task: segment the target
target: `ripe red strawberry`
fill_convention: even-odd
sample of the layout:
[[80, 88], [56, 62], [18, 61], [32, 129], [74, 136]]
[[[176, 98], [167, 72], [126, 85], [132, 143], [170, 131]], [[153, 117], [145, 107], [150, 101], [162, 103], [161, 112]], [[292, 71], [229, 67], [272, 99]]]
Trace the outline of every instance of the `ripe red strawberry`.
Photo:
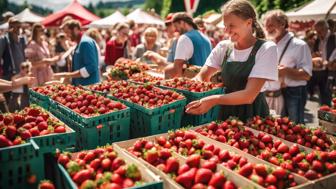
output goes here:
[[253, 165], [250, 163], [248, 163], [246, 164], [238, 170], [238, 173], [246, 177], [248, 177], [252, 174], [253, 170]]
[[91, 162], [94, 158], [95, 159], [96, 156], [93, 151], [89, 151], [85, 156], [83, 160], [87, 163]]
[[167, 159], [166, 163], [166, 167], [165, 172], [168, 173], [175, 173], [177, 172], [179, 168], [179, 164], [178, 160], [174, 157], [171, 157]]
[[336, 161], [336, 150], [331, 150], [333, 151], [330, 151], [328, 155], [328, 159], [333, 160], [331, 161]]
[[318, 178], [318, 177], [317, 173], [313, 170], [309, 170], [304, 174], [304, 178], [305, 177], [310, 180], [314, 180]]
[[43, 180], [39, 183], [38, 188], [39, 189], [55, 189], [55, 186], [49, 181], [47, 180]]
[[129, 188], [134, 186], [134, 182], [129, 178], [125, 178], [127, 179], [124, 179], [122, 187], [125, 188]]
[[225, 183], [226, 179], [223, 174], [224, 173], [217, 172], [213, 174], [210, 180], [208, 185], [212, 186], [216, 188], [221, 188], [224, 183]]
[[126, 175], [126, 167], [127, 166], [123, 165], [121, 166], [114, 171], [114, 173], [118, 174], [123, 177], [124, 176]]
[[[201, 183], [196, 183], [198, 184], [193, 185], [191, 189], [207, 189], [207, 187], [207, 186]], [[208, 188], [209, 189], [209, 186]]]
[[212, 170], [210, 171], [215, 171], [217, 167], [217, 166], [216, 162], [208, 160], [209, 161], [204, 161], [204, 162], [201, 167], [204, 168]]
[[118, 184], [118, 185], [122, 185], [123, 183], [123, 178], [118, 174], [114, 173], [113, 175], [112, 173], [111, 180], [112, 182]]
[[112, 162], [111, 161], [109, 158], [106, 158], [102, 160], [101, 163], [101, 167], [105, 170], [109, 170]]
[[158, 161], [158, 158], [159, 156], [157, 151], [156, 148], [153, 148], [151, 149], [146, 152], [145, 151], [145, 155], [144, 159], [151, 164], [153, 164]]
[[273, 173], [272, 174], [278, 178], [276, 179], [279, 179], [280, 180], [285, 178], [287, 174], [287, 171], [285, 169], [278, 167], [273, 171]]
[[261, 141], [265, 143], [269, 143], [272, 142], [273, 139], [272, 138], [270, 135], [267, 134], [265, 135], [261, 138]]
[[85, 169], [86, 170], [82, 170], [76, 173], [75, 174], [72, 179], [73, 179], [74, 182], [80, 185], [80, 184], [86, 180], [91, 179], [93, 175], [91, 173], [89, 170]]
[[10, 139], [14, 139], [17, 132], [17, 131], [16, 127], [11, 125], [12, 126], [9, 126], [5, 129], [6, 137]]
[[277, 181], [277, 176], [276, 178], [273, 174], [269, 174], [269, 176], [268, 174], [265, 180], [266, 183], [270, 185], [276, 185]]
[[167, 159], [172, 156], [172, 155], [169, 149], [161, 149], [159, 152], [159, 157], [163, 159]]
[[220, 154], [218, 155], [220, 160], [223, 161], [225, 161], [231, 158], [231, 156], [228, 150], [222, 150], [218, 153]]
[[21, 125], [25, 120], [25, 119], [22, 115], [18, 114], [14, 114], [13, 119], [14, 123], [18, 125]]
[[261, 164], [256, 164], [254, 168], [257, 174], [263, 177], [266, 177], [268, 173], [267, 174], [267, 169], [265, 165]]
[[41, 111], [40, 113], [40, 110], [34, 108], [30, 108], [32, 109], [29, 109], [27, 114], [31, 116], [36, 117], [39, 115], [40, 115]]
[[67, 154], [60, 154], [60, 156], [58, 158], [58, 163], [62, 164], [64, 167], [70, 160], [69, 156], [65, 155]]
[[312, 163], [312, 169], [319, 173], [322, 173], [324, 169], [324, 168], [323, 164], [319, 161], [318, 160], [314, 160]]
[[4, 116], [3, 122], [5, 125], [9, 125], [13, 123], [13, 117], [9, 114]]
[[180, 175], [190, 170], [190, 167], [186, 164], [184, 164], [180, 166], [178, 170], [178, 175]]
[[14, 139], [13, 144], [14, 145], [18, 145], [23, 143], [24, 142], [20, 136], [18, 136]]
[[90, 165], [90, 167], [94, 169], [95, 170], [96, 170], [100, 167], [101, 163], [101, 160], [99, 159], [95, 159], [91, 161], [89, 165]]
[[201, 168], [197, 170], [195, 177], [195, 183], [199, 183], [208, 184], [208, 183], [210, 180], [213, 174], [211, 170], [203, 168]]
[[25, 130], [20, 133], [20, 137], [24, 140], [26, 140], [32, 137], [31, 132], [30, 134], [29, 130]]
[[182, 174], [177, 176], [175, 180], [176, 180], [176, 182], [180, 184], [184, 187], [187, 188], [191, 188], [192, 186], [193, 181], [196, 174], [197, 168], [193, 167], [195, 168], [192, 168], [188, 171]]
[[125, 161], [119, 157], [118, 157], [114, 159], [111, 166], [112, 170], [114, 170], [118, 169], [121, 165], [125, 165]]
[[300, 150], [297, 144], [295, 144], [289, 148], [289, 154], [292, 156], [294, 156], [300, 152]]
[[164, 146], [166, 143], [167, 142], [165, 137], [161, 136], [156, 138], [156, 142], [161, 146]]
[[232, 182], [228, 180], [224, 183], [224, 184], [222, 188], [223, 189], [236, 189], [237, 188], [235, 184]]
[[190, 167], [194, 167], [198, 168], [200, 164], [200, 162], [201, 156], [197, 154], [193, 154], [193, 155], [187, 157], [186, 164], [190, 166]]
[[277, 149], [278, 153], [285, 153], [289, 151], [289, 147], [285, 144], [283, 143], [281, 143], [278, 147]]
[[43, 121], [44, 122], [40, 122], [38, 125], [39, 132], [40, 131], [48, 129], [48, 125], [47, 122]]
[[59, 126], [54, 129], [55, 134], [56, 133], [65, 133], [66, 131], [65, 127], [62, 125]]
[[5, 147], [12, 146], [13, 145], [12, 142], [3, 135], [0, 135], [0, 148]]

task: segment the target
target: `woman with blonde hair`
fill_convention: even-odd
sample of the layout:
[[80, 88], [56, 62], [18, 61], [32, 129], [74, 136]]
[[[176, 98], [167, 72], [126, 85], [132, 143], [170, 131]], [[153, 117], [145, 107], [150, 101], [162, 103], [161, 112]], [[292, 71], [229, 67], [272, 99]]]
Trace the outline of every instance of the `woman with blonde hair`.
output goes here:
[[150, 51], [155, 52], [157, 53], [160, 49], [160, 44], [159, 46], [156, 42], [158, 37], [158, 31], [156, 28], [152, 27], [149, 27], [144, 31], [143, 36], [144, 38], [143, 43], [140, 44], [136, 46], [134, 53], [134, 57], [135, 59], [140, 58], [143, 56], [146, 51]]
[[25, 55], [27, 59], [31, 62], [32, 66], [32, 76], [36, 77], [38, 82], [34, 84], [40, 85], [44, 84], [46, 82], [51, 80], [53, 76], [53, 72], [51, 68], [51, 65], [57, 63], [60, 59], [61, 56], [59, 55], [52, 57], [51, 56], [48, 48], [48, 44], [45, 40], [43, 36], [44, 34], [44, 27], [40, 24], [34, 24], [32, 30], [32, 37], [26, 49], [25, 50]]
[[277, 65], [277, 51], [275, 43], [263, 40], [265, 34], [257, 20], [257, 15], [254, 7], [248, 0], [231, 0], [226, 3], [223, 8], [223, 18], [225, 26], [225, 31], [231, 40], [225, 40], [219, 43], [211, 52], [200, 72], [194, 79], [202, 81], [209, 81], [212, 76], [220, 69], [225, 88], [226, 86], [225, 94], [208, 96], [198, 101], [194, 101], [188, 104], [186, 108], [186, 112], [192, 114], [203, 114], [207, 112], [216, 105], [222, 105], [222, 111], [219, 119], [226, 119], [230, 116], [235, 116], [245, 121], [254, 116], [259, 115], [263, 117], [269, 115], [269, 111], [262, 88], [267, 80], [277, 80], [278, 76]]

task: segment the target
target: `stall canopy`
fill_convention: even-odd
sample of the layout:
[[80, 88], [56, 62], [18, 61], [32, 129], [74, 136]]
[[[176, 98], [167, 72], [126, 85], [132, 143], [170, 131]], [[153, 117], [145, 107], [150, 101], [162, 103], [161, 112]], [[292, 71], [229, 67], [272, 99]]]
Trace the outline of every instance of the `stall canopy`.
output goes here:
[[60, 26], [64, 17], [69, 16], [80, 21], [82, 25], [85, 25], [91, 23], [91, 22], [99, 19], [99, 17], [98, 17], [86, 9], [79, 3], [78, 4], [77, 0], [74, 0], [74, 1], [62, 10], [46, 17], [42, 22], [44, 26], [49, 27]]
[[28, 8], [25, 9], [23, 11], [16, 15], [14, 17], [18, 19], [19, 21], [24, 22], [33, 23], [40, 22], [45, 18], [34, 13]]
[[136, 9], [125, 17], [129, 20], [133, 20], [135, 23], [140, 24], [149, 24], [160, 25], [164, 25], [164, 22], [159, 18], [153, 16], [140, 9]]
[[118, 23], [124, 23], [128, 20], [127, 19], [121, 12], [117, 10], [112, 14], [111, 15], [99, 20], [93, 21], [90, 25], [89, 23], [89, 27], [106, 28], [110, 27]]
[[205, 23], [210, 24], [216, 25], [217, 24], [222, 20], [222, 14], [216, 13], [212, 13], [214, 14], [211, 14], [203, 19]]
[[325, 18], [328, 12], [330, 12], [328, 18], [336, 19], [336, 9], [335, 4], [336, 6], [336, 1], [334, 0], [315, 0], [302, 7], [297, 10], [289, 12], [287, 14], [289, 21], [309, 21], [314, 20], [316, 21]]

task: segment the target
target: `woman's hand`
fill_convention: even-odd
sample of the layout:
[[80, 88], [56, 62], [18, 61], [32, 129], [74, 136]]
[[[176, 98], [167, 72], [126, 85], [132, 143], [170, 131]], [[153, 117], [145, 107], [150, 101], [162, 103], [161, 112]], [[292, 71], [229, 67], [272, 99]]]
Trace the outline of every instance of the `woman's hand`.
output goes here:
[[208, 112], [212, 107], [216, 105], [215, 98], [216, 100], [216, 96], [211, 96], [203, 98], [200, 100], [194, 101], [189, 103], [186, 107], [186, 111], [185, 112], [189, 114], [200, 115]]

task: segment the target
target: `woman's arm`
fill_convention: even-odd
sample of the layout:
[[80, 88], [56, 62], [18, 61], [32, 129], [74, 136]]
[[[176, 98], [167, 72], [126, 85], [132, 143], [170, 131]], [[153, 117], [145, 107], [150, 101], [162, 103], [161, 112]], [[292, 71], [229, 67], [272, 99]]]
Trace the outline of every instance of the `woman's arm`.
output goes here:
[[32, 84], [35, 79], [34, 77], [30, 77], [26, 76], [24, 77], [18, 78], [14, 80], [10, 81], [5, 80], [1, 79], [0, 80], [0, 93], [2, 93], [10, 91], [22, 85], [27, 84]]
[[202, 98], [202, 99], [198, 101], [194, 101], [190, 103], [186, 106], [186, 112], [190, 114], [194, 114], [198, 115], [203, 114], [207, 112], [213, 107], [216, 105], [235, 105], [252, 104], [266, 81], [266, 79], [256, 78], [249, 78], [245, 89], [227, 94], [221, 95], [213, 95], [208, 97]]
[[204, 81], [209, 82], [212, 76], [216, 73], [218, 69], [204, 65], [201, 69], [199, 73], [194, 77], [195, 80], [200, 81]]
[[56, 61], [59, 61], [61, 56], [59, 55], [57, 55], [51, 58], [45, 58], [39, 61], [30, 60], [28, 61], [32, 62], [32, 66], [35, 68], [37, 68], [45, 66], [47, 64], [54, 64], [58, 62]]

